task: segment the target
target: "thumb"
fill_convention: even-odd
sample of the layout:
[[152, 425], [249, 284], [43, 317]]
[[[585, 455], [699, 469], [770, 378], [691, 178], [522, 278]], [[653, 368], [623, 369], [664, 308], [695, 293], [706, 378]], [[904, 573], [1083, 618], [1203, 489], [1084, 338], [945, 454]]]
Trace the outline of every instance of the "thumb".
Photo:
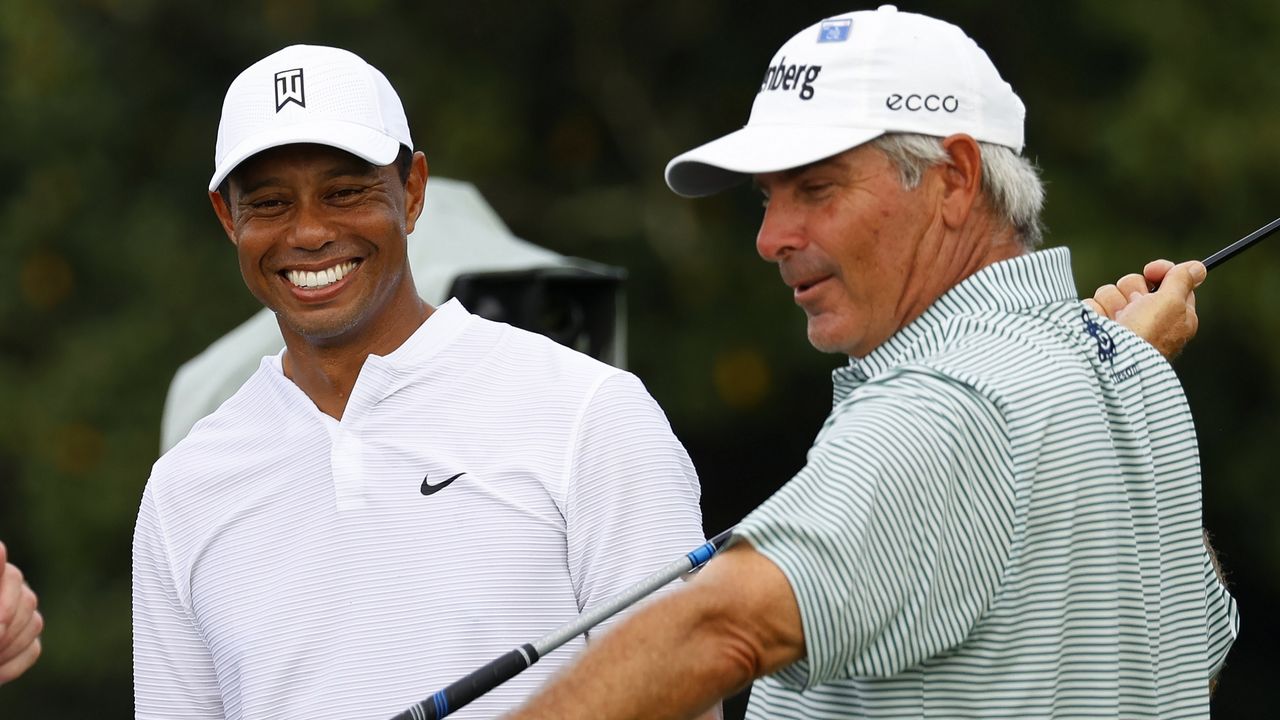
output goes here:
[[1207, 273], [1205, 266], [1200, 261], [1192, 260], [1177, 265], [1170, 269], [1161, 283], [1159, 292], [1165, 292], [1183, 297], [1187, 296], [1205, 280]]

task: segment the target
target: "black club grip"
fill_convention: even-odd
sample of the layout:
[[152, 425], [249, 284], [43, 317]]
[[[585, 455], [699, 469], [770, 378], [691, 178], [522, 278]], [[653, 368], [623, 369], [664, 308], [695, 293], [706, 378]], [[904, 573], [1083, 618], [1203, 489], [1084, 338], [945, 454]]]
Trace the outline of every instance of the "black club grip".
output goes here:
[[463, 707], [526, 669], [539, 659], [537, 650], [530, 644], [525, 644], [519, 648], [504, 654], [397, 715], [392, 720], [438, 720]]

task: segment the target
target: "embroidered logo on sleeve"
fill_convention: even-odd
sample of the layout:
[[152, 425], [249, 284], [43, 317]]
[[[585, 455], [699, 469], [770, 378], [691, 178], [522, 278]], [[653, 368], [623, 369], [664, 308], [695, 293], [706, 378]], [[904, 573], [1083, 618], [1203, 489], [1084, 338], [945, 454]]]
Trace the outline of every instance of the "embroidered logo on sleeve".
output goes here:
[[1120, 370], [1115, 370], [1115, 359], [1118, 353], [1118, 349], [1114, 340], [1105, 327], [1094, 321], [1091, 311], [1082, 308], [1081, 315], [1085, 331], [1096, 341], [1098, 357], [1100, 361], [1108, 364], [1111, 368], [1111, 374], [1114, 381], [1119, 382], [1126, 380], [1136, 375], [1139, 369], [1139, 363], [1135, 362]]

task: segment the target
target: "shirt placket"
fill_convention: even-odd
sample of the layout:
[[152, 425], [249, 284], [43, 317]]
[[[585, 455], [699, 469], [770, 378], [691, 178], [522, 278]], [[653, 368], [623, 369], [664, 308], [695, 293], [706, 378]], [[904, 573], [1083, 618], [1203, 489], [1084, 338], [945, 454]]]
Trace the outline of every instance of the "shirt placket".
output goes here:
[[330, 461], [337, 508], [340, 512], [364, 509], [368, 506], [367, 483], [367, 464], [364, 451], [365, 446], [363, 428], [378, 402], [383, 397], [390, 378], [382, 358], [370, 356], [363, 367], [351, 394], [341, 420], [330, 425], [331, 440]]
[[330, 464], [334, 486], [337, 509], [342, 512], [366, 508], [363, 448], [360, 435], [355, 423], [348, 422], [348, 418], [345, 414], [342, 422], [334, 424], [331, 429], [332, 438]]

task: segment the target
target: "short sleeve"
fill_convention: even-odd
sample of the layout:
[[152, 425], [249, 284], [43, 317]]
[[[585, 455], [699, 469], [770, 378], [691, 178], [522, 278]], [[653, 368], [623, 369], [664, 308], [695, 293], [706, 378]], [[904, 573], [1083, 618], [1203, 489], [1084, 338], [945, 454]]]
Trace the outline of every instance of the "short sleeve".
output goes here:
[[995, 405], [969, 388], [926, 373], [908, 373], [861, 389], [837, 408], [809, 454], [806, 467], [740, 525], [738, 534], [780, 567], [790, 583], [801, 611], [807, 658], [776, 674], [782, 684], [802, 689], [843, 677], [888, 677], [959, 644], [992, 603], [1008, 562], [1015, 524], [1015, 483], [1007, 425]]
[[154, 496], [149, 487], [144, 493], [135, 530], [133, 546], [133, 667], [136, 715], [137, 720], [182, 718], [220, 720], [225, 717], [218, 683], [211, 655], [177, 590]]
[[675, 437], [664, 414], [634, 374], [616, 373], [604, 380], [591, 396], [582, 414], [570, 462], [566, 508], [567, 554], [572, 584], [582, 610], [609, 599], [702, 543], [699, 482], [685, 449]]

